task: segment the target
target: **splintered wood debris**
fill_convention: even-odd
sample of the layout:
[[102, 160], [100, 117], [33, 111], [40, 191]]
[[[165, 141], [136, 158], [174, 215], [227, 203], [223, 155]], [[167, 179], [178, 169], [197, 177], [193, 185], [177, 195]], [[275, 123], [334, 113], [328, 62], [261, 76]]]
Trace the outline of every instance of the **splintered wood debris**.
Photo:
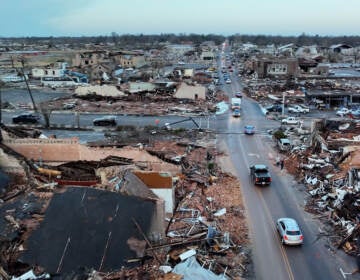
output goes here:
[[298, 182], [304, 184], [309, 195], [305, 209], [307, 211], [317, 215], [323, 222], [324, 228], [323, 232], [318, 232], [321, 237], [325, 231], [331, 246], [341, 248], [347, 253], [359, 259], [360, 247], [359, 243], [360, 237], [360, 145], [359, 139], [360, 131], [358, 123], [353, 120], [327, 120], [319, 121], [314, 125], [315, 129], [310, 136], [311, 141], [309, 147], [304, 150], [293, 150], [286, 155], [285, 162], [285, 167], [287, 171], [294, 175]]
[[[92, 279], [182, 279], [183, 275], [171, 271], [193, 258], [206, 273], [213, 273], [229, 279], [240, 279], [252, 273], [249, 268], [250, 261], [249, 241], [244, 208], [240, 191], [240, 185], [237, 179], [231, 175], [223, 172], [217, 163], [217, 157], [221, 155], [214, 147], [213, 143], [208, 138], [203, 141], [186, 140], [172, 141], [156, 141], [141, 151], [156, 156], [161, 160], [169, 160], [180, 167], [181, 172], [177, 174], [178, 179], [175, 189], [175, 208], [172, 215], [167, 217], [165, 223], [166, 235], [158, 239], [149, 239], [144, 234], [144, 240], [133, 238], [128, 239], [127, 244], [136, 254], [136, 258], [127, 260], [129, 267], [125, 267], [120, 270], [104, 273], [93, 269], [76, 272], [77, 276], [82, 275]], [[36, 169], [29, 169], [31, 174], [35, 174], [27, 179], [27, 185], [14, 186], [2, 196], [3, 201], [14, 202], [23, 194], [27, 196], [31, 194], [42, 202], [24, 218], [19, 217], [17, 212], [8, 212], [4, 220], [11, 229], [11, 233], [19, 233], [19, 239], [10, 239], [2, 245], [1, 263], [8, 275], [20, 275], [29, 272], [31, 268], [25, 265], [16, 266], [18, 255], [25, 249], [23, 245], [32, 233], [40, 224], [43, 220], [46, 209], [55, 193], [65, 191], [66, 187], [53, 183], [49, 172], [42, 174]], [[83, 175], [78, 177], [97, 176], [95, 170], [101, 170], [101, 174], [109, 177], [102, 181], [106, 186], [99, 182], [96, 188], [109, 189], [109, 185], [115, 191], [117, 174], [123, 169], [139, 168], [128, 158], [111, 156], [105, 160], [90, 162], [80, 162], [63, 164], [55, 167], [70, 178], [79, 170]], [[40, 266], [33, 269], [36, 275], [41, 275], [46, 272]], [[146, 170], [147, 164], [140, 168]], [[115, 166], [123, 166], [118, 170]], [[137, 229], [143, 234], [141, 227]]]

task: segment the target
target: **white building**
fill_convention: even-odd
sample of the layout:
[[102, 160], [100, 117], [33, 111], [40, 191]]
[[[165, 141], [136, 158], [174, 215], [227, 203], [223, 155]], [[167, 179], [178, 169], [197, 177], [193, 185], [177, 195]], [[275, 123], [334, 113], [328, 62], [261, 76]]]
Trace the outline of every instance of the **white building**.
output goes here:
[[55, 67], [47, 68], [33, 68], [32, 71], [32, 77], [41, 79], [43, 77], [61, 77], [65, 75], [65, 71], [67, 66], [67, 63], [58, 63]]

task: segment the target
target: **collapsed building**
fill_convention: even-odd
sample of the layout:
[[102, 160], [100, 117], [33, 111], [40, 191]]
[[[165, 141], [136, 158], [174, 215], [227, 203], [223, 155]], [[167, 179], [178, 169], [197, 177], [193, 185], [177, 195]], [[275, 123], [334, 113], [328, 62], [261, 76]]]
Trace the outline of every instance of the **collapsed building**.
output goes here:
[[304, 184], [308, 195], [307, 202], [305, 207], [306, 211], [316, 214], [322, 221], [324, 225], [323, 229], [319, 233], [319, 237], [327, 238], [331, 247], [341, 248], [350, 255], [358, 257], [360, 248], [358, 243], [360, 231], [359, 221], [360, 207], [359, 209], [360, 179], [359, 173], [360, 167], [360, 144], [359, 140], [360, 128], [359, 124], [356, 120], [346, 119], [331, 119], [325, 120], [321, 119], [314, 122], [306, 144], [294, 145], [293, 149], [287, 153], [285, 160], [285, 167], [296, 178], [299, 183]]
[[208, 133], [200, 131], [196, 141], [177, 135], [166, 141], [158, 139], [145, 145], [124, 146], [115, 144], [111, 146], [82, 145], [75, 139], [57, 139], [19, 138], [3, 131], [2, 156], [7, 161], [2, 161], [2, 169], [11, 179], [5, 187], [1, 197], [0, 211], [5, 218], [0, 221], [1, 243], [1, 277], [9, 280], [11, 275], [20, 279], [21, 275], [32, 275], [33, 279], [42, 279], [48, 277], [55, 279], [74, 279], [79, 276], [103, 279], [127, 279], [142, 278], [163, 279], [191, 279], [189, 275], [197, 273], [209, 279], [232, 278], [250, 274], [247, 230], [243, 205], [238, 192], [239, 184], [234, 177], [221, 171], [217, 164], [217, 157], [221, 156], [209, 142]]
[[39, 106], [43, 108], [49, 108], [63, 110], [64, 104], [74, 103], [72, 110], [79, 112], [96, 112], [100, 111], [104, 112], [120, 114], [145, 115], [164, 115], [177, 113], [178, 114], [208, 114], [216, 111], [216, 103], [227, 99], [225, 92], [211, 87], [207, 88], [205, 86], [185, 83], [161, 82], [156, 83], [130, 83], [128, 87], [120, 88], [116, 86], [110, 85], [78, 87], [72, 96], [55, 100], [44, 101]]

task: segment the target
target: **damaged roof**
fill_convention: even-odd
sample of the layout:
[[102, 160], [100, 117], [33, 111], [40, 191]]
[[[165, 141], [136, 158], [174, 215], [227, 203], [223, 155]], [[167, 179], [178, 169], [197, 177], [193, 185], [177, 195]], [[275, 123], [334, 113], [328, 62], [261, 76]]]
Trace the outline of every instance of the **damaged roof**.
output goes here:
[[155, 210], [155, 204], [151, 201], [107, 191], [97, 189], [72, 187], [67, 189], [66, 193], [59, 193], [55, 194], [45, 214], [45, 218], [38, 229], [33, 232], [25, 245], [27, 249], [20, 258], [21, 262], [40, 266], [50, 273], [68, 273], [75, 270], [79, 267], [90, 267], [102, 271], [108, 271], [119, 269], [123, 266], [128, 266], [127, 259], [136, 257], [135, 251], [130, 250], [127, 241], [131, 238], [143, 239], [133, 221], [136, 221], [144, 232], [148, 233]]

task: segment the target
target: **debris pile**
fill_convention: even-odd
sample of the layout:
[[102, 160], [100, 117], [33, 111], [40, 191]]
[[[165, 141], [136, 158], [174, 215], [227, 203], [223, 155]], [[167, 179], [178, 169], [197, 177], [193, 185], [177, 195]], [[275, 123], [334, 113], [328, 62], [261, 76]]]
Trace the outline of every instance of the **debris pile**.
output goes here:
[[[163, 225], [165, 235], [155, 235], [145, 227], [150, 219], [141, 220], [146, 215], [141, 215], [129, 222], [125, 227], [134, 232], [126, 240], [126, 251], [130, 250], [135, 257], [122, 259], [126, 264], [120, 269], [105, 270], [102, 265], [77, 271], [72, 270], [71, 257], [75, 252], [81, 252], [81, 243], [76, 242], [76, 234], [82, 227], [92, 229], [100, 225], [101, 229], [96, 236], [87, 240], [101, 246], [101, 252], [88, 254], [86, 258], [93, 262], [98, 258], [98, 254], [107, 254], [107, 259], [103, 257], [104, 265], [108, 266], [118, 243], [111, 245], [117, 230], [123, 227], [115, 224], [123, 206], [112, 202], [121, 199], [122, 204], [131, 199], [130, 207], [135, 207], [136, 198], [144, 201], [138, 205], [147, 205], [156, 212], [155, 201], [162, 202], [148, 189], [142, 189], [144, 185], [130, 170], [147, 170], [148, 166], [124, 157], [109, 156], [99, 161], [85, 161], [71, 162], [48, 166], [35, 163], [15, 154], [18, 159], [25, 163], [28, 175], [25, 185], [14, 186], [1, 197], [0, 211], [4, 218], [0, 225], [1, 234], [4, 238], [1, 243], [0, 267], [4, 268], [4, 275], [26, 276], [31, 274], [34, 280], [54, 277], [53, 272], [67, 269], [66, 276], [70, 279], [82, 276], [86, 279], [193, 279], [191, 275], [197, 274], [206, 279], [236, 279], [250, 275], [250, 253], [248, 247], [248, 233], [239, 182], [231, 175], [223, 172], [217, 164], [218, 157], [223, 156], [216, 149], [211, 136], [206, 133], [194, 134], [188, 132], [189, 139], [182, 136], [164, 140], [157, 139], [139, 147], [139, 151], [150, 154], [179, 167], [183, 170], [174, 177], [174, 211], [162, 217], [158, 216], [155, 223]], [[60, 243], [52, 244], [47, 233], [59, 227], [64, 230], [52, 233]], [[41, 239], [42, 248], [52, 248], [53, 255], [44, 255], [38, 245]], [[86, 183], [79, 187], [72, 187], [76, 179]], [[59, 219], [66, 221], [66, 226], [58, 223]], [[103, 249], [104, 240], [111, 244]], [[35, 256], [39, 263], [31, 263]], [[147, 217], [152, 214], [147, 210]], [[89, 238], [86, 233], [82, 238]], [[95, 178], [96, 182], [88, 183]], [[78, 207], [82, 208], [78, 211], [74, 211]], [[58, 179], [60, 173], [62, 181]]]
[[183, 178], [179, 182], [176, 188], [176, 195], [177, 205], [173, 215], [169, 219], [166, 235], [169, 248], [170, 263], [175, 264], [194, 255], [201, 266], [210, 270], [217, 274], [225, 275], [231, 278], [244, 276], [251, 272], [246, 268], [249, 261], [249, 253], [246, 247], [248, 243], [248, 236], [243, 203], [239, 191], [240, 185], [236, 178], [218, 169], [215, 160], [218, 155], [216, 150], [191, 142], [187, 143], [183, 142], [177, 143], [173, 142], [168, 144], [157, 142], [151, 149], [165, 151], [167, 150], [172, 156], [174, 152], [179, 155], [183, 155], [181, 162], [183, 170]]
[[137, 96], [111, 97], [105, 97], [96, 95], [82, 96], [73, 96], [56, 100], [43, 101], [40, 106], [44, 108], [48, 108], [52, 110], [63, 110], [65, 102], [74, 102], [75, 106], [70, 109], [79, 112], [100, 112], [112, 114], [115, 112], [118, 114], [143, 115], [148, 115], [159, 116], [172, 114], [183, 115], [200, 115], [209, 112], [215, 112], [216, 110], [215, 104], [226, 99], [227, 97], [225, 93], [220, 90], [209, 91], [205, 100], [178, 99], [168, 95], [166, 96], [161, 96], [154, 94], [150, 94]]
[[306, 206], [306, 210], [317, 215], [324, 220], [327, 234], [332, 245], [343, 249], [345, 252], [357, 257], [360, 251], [360, 247], [357, 241], [360, 237], [360, 148], [360, 143], [358, 137], [360, 130], [357, 122], [349, 120], [321, 120], [314, 124], [315, 129], [312, 132], [309, 141], [310, 146], [306, 149], [293, 151], [289, 154], [285, 161], [285, 166], [288, 171], [295, 176], [298, 181], [305, 184], [306, 190], [309, 195]]

